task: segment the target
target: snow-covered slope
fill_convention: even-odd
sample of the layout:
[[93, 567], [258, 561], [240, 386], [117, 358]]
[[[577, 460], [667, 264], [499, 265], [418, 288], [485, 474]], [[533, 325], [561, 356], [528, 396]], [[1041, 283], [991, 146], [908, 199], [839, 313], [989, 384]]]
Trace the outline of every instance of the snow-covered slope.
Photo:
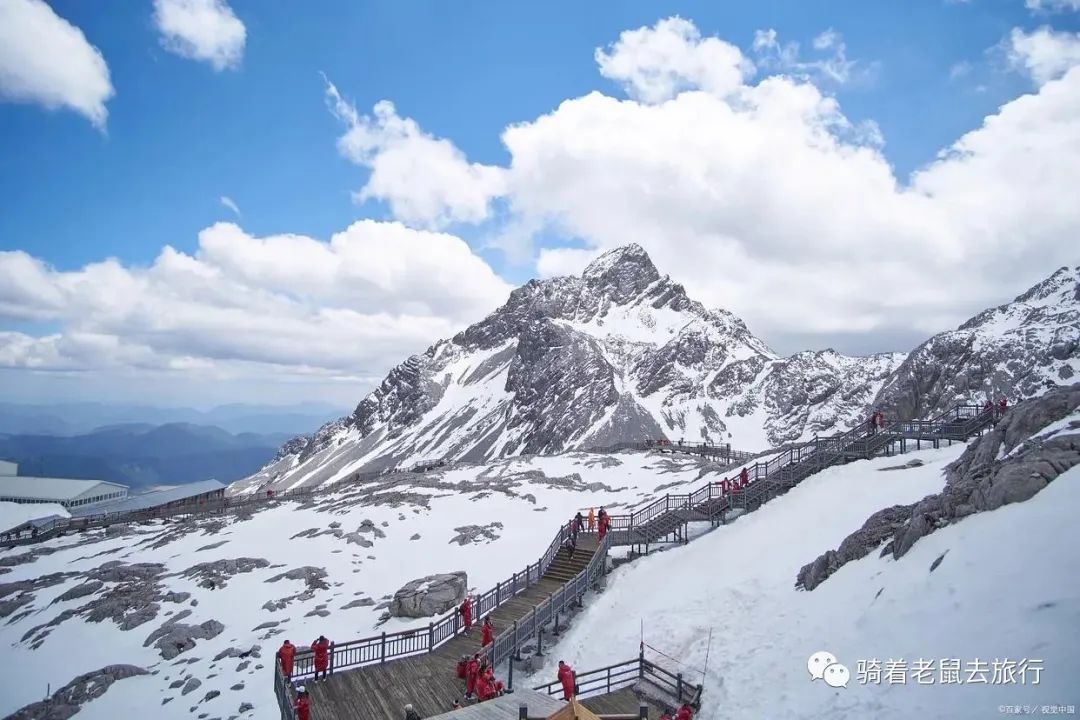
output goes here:
[[[701, 486], [714, 467], [688, 458], [627, 453], [605, 456], [577, 453], [553, 457], [505, 460], [491, 465], [424, 474], [389, 475], [376, 481], [345, 484], [302, 505], [290, 501], [245, 517], [208, 518], [196, 523], [154, 523], [55, 539], [24, 548], [0, 551], [0, 644], [4, 649], [4, 669], [0, 676], [0, 717], [44, 696], [47, 683], [55, 690], [76, 676], [111, 664], [134, 664], [157, 673], [123, 680], [80, 712], [80, 720], [143, 717], [149, 708], [157, 718], [231, 717], [244, 702], [255, 707], [245, 718], [274, 718], [277, 710], [269, 679], [273, 653], [284, 638], [307, 645], [322, 632], [332, 639], [347, 640], [427, 624], [427, 620], [392, 620], [378, 628], [382, 600], [412, 579], [435, 573], [465, 570], [471, 586], [484, 591], [535, 561], [544, 552], [559, 526], [580, 509], [603, 504], [612, 509]], [[192, 647], [172, 658], [171, 643], [193, 632], [182, 627], [159, 648], [153, 633], [171, 619], [183, 626], [202, 626]], [[258, 644], [256, 656], [236, 656]], [[297, 579], [275, 578], [294, 569]], [[199, 685], [184, 695], [184, 686]]]
[[[834, 547], [872, 512], [894, 504], [910, 503], [943, 488], [943, 465], [961, 455], [963, 446], [911, 454], [927, 463], [922, 467], [878, 473], [897, 460], [885, 458], [825, 470], [754, 513], [691, 543], [619, 568], [609, 578], [609, 589], [592, 600], [532, 679], [550, 683], [559, 658], [582, 671], [636, 656], [642, 621], [648, 646], [647, 656], [696, 683], [704, 676], [705, 700], [701, 720], [736, 718], [833, 718], [837, 720], [999, 717], [1003, 706], [1080, 705], [1080, 531], [1074, 509], [1080, 506], [1080, 465], [1068, 471], [1032, 499], [968, 518], [922, 539], [899, 561], [872, 554], [844, 566], [813, 592], [796, 592], [793, 581], [799, 569], [817, 550]], [[834, 689], [808, 675], [807, 658], [819, 651], [830, 652], [851, 671], [848, 687]], [[993, 683], [994, 660], [1042, 660], [1040, 683], [1032, 686], [1033, 669], [1026, 674], [1028, 685]], [[962, 661], [961, 684], [940, 684], [942, 658]], [[880, 661], [881, 683], [859, 683], [859, 661]], [[887, 661], [906, 662], [906, 684], [888, 683]], [[976, 659], [987, 664], [986, 684], [969, 682], [968, 670]], [[933, 660], [935, 669], [926, 676], [912, 675], [919, 660]], [[708, 630], [713, 630], [711, 651], [707, 646]]]
[[930, 417], [945, 411], [958, 401], [1008, 398], [1012, 401], [1039, 395], [1050, 387], [1075, 382], [1080, 375], [1080, 266], [1062, 268], [1009, 303], [980, 313], [954, 330], [935, 335], [913, 351], [883, 387], [875, 403], [901, 417]]
[[347, 417], [326, 425], [311, 437], [292, 440], [264, 470], [233, 487], [238, 492], [321, 484], [359, 473], [443, 458], [479, 462], [499, 457], [563, 452], [665, 436], [689, 441], [730, 442], [740, 449], [759, 450], [836, 429], [846, 429], [863, 417], [880, 386], [905, 357], [894, 353], [854, 359], [829, 350], [779, 358], [736, 317], [725, 310], [709, 310], [687, 297], [684, 288], [659, 272], [639, 245], [629, 245], [602, 255], [580, 276], [530, 282], [511, 293], [508, 302], [481, 322], [403, 362]]

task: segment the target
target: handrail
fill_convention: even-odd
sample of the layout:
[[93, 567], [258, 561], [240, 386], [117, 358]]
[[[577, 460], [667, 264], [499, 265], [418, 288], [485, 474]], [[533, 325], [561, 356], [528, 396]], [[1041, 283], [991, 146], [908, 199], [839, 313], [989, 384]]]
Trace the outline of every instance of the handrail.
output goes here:
[[623, 544], [644, 544], [670, 534], [677, 525], [688, 519], [712, 520], [725, 511], [740, 506], [745, 508], [764, 495], [766, 500], [772, 485], [794, 485], [809, 475], [846, 460], [852, 454], [868, 457], [893, 442], [910, 436], [921, 437], [930, 436], [945, 440], [965, 439], [986, 427], [996, 416], [995, 412], [972, 404], [959, 404], [931, 421], [894, 421], [883, 428], [876, 428], [867, 420], [844, 432], [822, 437], [789, 447], [768, 460], [745, 466], [747, 473], [746, 485], [736, 476], [712, 482], [686, 495], [667, 495], [627, 514], [610, 515], [611, 529]]
[[[622, 688], [635, 685], [640, 681], [646, 680], [664, 690], [673, 698], [676, 705], [686, 703], [699, 708], [704, 686], [684, 680], [681, 673], [673, 673], [647, 659], [640, 653], [638, 657], [611, 665], [574, 674], [575, 696], [584, 697], [607, 694]], [[535, 691], [550, 695], [557, 695], [563, 692], [561, 681], [556, 681], [534, 687]]]
[[[330, 670], [334, 670], [383, 663], [389, 660], [430, 652], [464, 631], [458, 609], [454, 609], [425, 627], [377, 635], [336, 644], [331, 647]], [[611, 539], [606, 537], [593, 554], [587, 567], [550, 597], [538, 604], [526, 622], [507, 629], [495, 637], [489, 649], [489, 656], [500, 662], [516, 650], [521, 640], [532, 636], [537, 628], [547, 624], [585, 593], [592, 581], [603, 569]], [[477, 621], [541, 580], [571, 533], [571, 523], [562, 526], [544, 553], [536, 562], [476, 598], [474, 609]], [[306, 649], [296, 653], [293, 678], [303, 678], [314, 674], [313, 653]]]

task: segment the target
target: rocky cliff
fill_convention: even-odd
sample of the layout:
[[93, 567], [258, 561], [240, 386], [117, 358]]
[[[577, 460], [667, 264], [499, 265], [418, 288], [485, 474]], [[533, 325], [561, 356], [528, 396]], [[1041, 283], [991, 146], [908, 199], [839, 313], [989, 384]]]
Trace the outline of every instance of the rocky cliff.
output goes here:
[[1024, 401], [1007, 412], [994, 428], [969, 445], [961, 457], [947, 467], [945, 489], [914, 504], [893, 506], [872, 515], [861, 528], [846, 538], [836, 550], [829, 550], [801, 569], [796, 580], [797, 587], [811, 591], [847, 562], [861, 558], [880, 547], [882, 555], [903, 556], [922, 537], [973, 514], [994, 510], [1004, 505], [1028, 500], [1069, 469], [1080, 464], [1080, 383], [1052, 389], [1042, 396]]

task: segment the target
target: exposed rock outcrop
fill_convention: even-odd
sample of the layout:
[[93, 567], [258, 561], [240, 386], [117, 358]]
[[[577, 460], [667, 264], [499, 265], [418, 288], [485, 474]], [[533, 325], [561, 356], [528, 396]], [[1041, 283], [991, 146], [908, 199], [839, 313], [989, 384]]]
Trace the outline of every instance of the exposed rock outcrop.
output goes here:
[[390, 604], [390, 612], [392, 616], [416, 618], [437, 616], [455, 607], [464, 599], [468, 587], [466, 571], [459, 571], [453, 573], [428, 576], [409, 582], [395, 593]]
[[1043, 396], [1024, 401], [1007, 412], [993, 429], [971, 443], [960, 457], [946, 468], [946, 485], [944, 490], [909, 506], [897, 506], [875, 513], [862, 528], [846, 538], [837, 551], [828, 551], [800, 569], [795, 587], [813, 590], [846, 562], [863, 557], [886, 541], [881, 554], [891, 553], [895, 558], [902, 557], [922, 537], [972, 514], [994, 510], [1007, 504], [1027, 501], [1063, 473], [1080, 463], [1080, 384], [1051, 389]]
[[135, 676], [148, 674], [146, 669], [131, 665], [112, 665], [79, 676], [51, 695], [48, 699], [28, 705], [8, 716], [5, 720], [65, 720], [78, 713], [82, 705], [105, 694], [112, 684], [116, 681]]

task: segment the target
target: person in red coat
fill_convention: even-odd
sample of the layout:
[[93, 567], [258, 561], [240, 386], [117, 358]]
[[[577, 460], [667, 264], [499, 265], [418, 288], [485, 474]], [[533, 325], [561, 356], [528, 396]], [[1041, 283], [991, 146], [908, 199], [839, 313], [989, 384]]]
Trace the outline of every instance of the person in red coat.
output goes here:
[[672, 720], [671, 713], [665, 710], [661, 715], [658, 720]]
[[747, 468], [744, 466], [740, 472], [739, 479], [740, 486], [744, 487], [748, 486], [749, 482], [749, 474]]
[[459, 612], [463, 619], [465, 633], [472, 629], [472, 604], [471, 597], [466, 596], [463, 602], [459, 608]]
[[310, 720], [310, 701], [308, 695], [304, 686], [299, 686], [297, 689], [298, 694], [297, 699], [293, 706], [297, 716], [297, 720]]
[[494, 628], [490, 621], [490, 618], [485, 618], [482, 627], [482, 647], [485, 647], [493, 642]]
[[602, 543], [606, 535], [608, 528], [608, 518], [606, 514], [599, 517], [598, 541]]
[[564, 696], [564, 700], [569, 701], [574, 695], [574, 674], [572, 668], [563, 661], [559, 661], [557, 678], [562, 685]]
[[466, 697], [467, 699], [472, 697], [476, 688], [477, 678], [480, 665], [479, 653], [476, 653], [467, 665], [466, 672]]
[[478, 702], [483, 702], [490, 699], [494, 696], [493, 689], [491, 685], [489, 674], [486, 672], [479, 673], [476, 682], [476, 692]]
[[693, 711], [691, 707], [688, 703], [684, 703], [676, 713], [675, 720], [692, 720], [693, 716]]
[[329, 654], [331, 644], [329, 640], [321, 634], [316, 641], [311, 646], [314, 656], [315, 680], [318, 680], [320, 671], [323, 675], [324, 682], [328, 677]]
[[504, 684], [500, 681], [496, 679], [493, 668], [488, 668], [487, 674], [493, 697], [502, 695], [504, 691]]
[[459, 661], [457, 665], [457, 677], [462, 680], [466, 679], [467, 675], [467, 668], [469, 660], [467, 655], [463, 655]]
[[289, 678], [292, 675], [296, 648], [290, 641], [286, 639], [275, 655], [278, 660], [285, 678]]

